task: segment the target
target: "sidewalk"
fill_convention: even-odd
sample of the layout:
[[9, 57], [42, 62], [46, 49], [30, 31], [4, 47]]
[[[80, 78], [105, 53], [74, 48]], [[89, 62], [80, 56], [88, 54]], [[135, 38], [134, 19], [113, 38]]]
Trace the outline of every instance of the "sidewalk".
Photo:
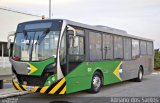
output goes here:
[[0, 89], [0, 99], [3, 98], [15, 96], [27, 94], [27, 92], [25, 91], [20, 92], [16, 90], [13, 88], [9, 88], [7, 89]]
[[160, 71], [155, 71], [151, 74], [160, 74]]
[[3, 98], [5, 98], [15, 96], [26, 94], [28, 93], [25, 91], [21, 91], [23, 92], [17, 91], [17, 90], [13, 88], [12, 84], [10, 82], [6, 82], [6, 80], [3, 85], [3, 89], [0, 89], [0, 99]]

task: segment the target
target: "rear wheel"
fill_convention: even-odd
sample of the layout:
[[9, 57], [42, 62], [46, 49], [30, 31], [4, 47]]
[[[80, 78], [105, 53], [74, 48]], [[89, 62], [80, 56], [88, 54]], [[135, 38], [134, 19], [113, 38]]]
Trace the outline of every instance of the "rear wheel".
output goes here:
[[102, 77], [101, 73], [97, 72], [95, 72], [92, 78], [91, 87], [92, 88], [88, 91], [91, 93], [98, 93], [100, 91], [102, 84]]
[[136, 79], [137, 82], [142, 82], [143, 78], [143, 69], [144, 68], [140, 67], [138, 73], [138, 77]]

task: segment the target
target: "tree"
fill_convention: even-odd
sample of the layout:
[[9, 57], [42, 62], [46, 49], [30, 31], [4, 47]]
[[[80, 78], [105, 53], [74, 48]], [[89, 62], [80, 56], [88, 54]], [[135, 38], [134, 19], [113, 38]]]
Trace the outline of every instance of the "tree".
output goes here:
[[154, 62], [154, 66], [155, 70], [160, 70], [160, 53], [159, 49], [156, 49], [155, 51]]

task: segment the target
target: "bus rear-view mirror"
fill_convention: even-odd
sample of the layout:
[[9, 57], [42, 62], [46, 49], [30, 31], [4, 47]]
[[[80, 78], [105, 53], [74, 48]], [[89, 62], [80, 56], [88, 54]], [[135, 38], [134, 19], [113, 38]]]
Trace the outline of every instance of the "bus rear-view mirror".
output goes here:
[[11, 32], [8, 34], [7, 41], [8, 39], [7, 48], [10, 49], [11, 42], [11, 38], [9, 37], [14, 36], [15, 36], [15, 32]]
[[76, 36], [76, 31], [73, 27], [68, 25], [67, 28], [68, 35], [69, 34]]
[[68, 30], [67, 33], [69, 35], [74, 35], [74, 31], [72, 30]]
[[9, 39], [7, 45], [7, 49], [10, 49], [11, 41], [11, 39]]

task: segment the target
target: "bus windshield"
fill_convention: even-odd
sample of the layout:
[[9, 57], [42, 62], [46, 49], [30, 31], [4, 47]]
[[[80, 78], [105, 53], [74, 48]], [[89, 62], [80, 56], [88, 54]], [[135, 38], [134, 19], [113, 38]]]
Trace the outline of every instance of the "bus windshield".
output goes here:
[[16, 58], [16, 60], [25, 61], [38, 61], [46, 59], [53, 56], [56, 57], [56, 53], [57, 49], [58, 40], [60, 33], [60, 31], [47, 31], [49, 32], [43, 31], [30, 31], [32, 32], [27, 32], [17, 33], [15, 39], [14, 47], [13, 52], [13, 58]]

